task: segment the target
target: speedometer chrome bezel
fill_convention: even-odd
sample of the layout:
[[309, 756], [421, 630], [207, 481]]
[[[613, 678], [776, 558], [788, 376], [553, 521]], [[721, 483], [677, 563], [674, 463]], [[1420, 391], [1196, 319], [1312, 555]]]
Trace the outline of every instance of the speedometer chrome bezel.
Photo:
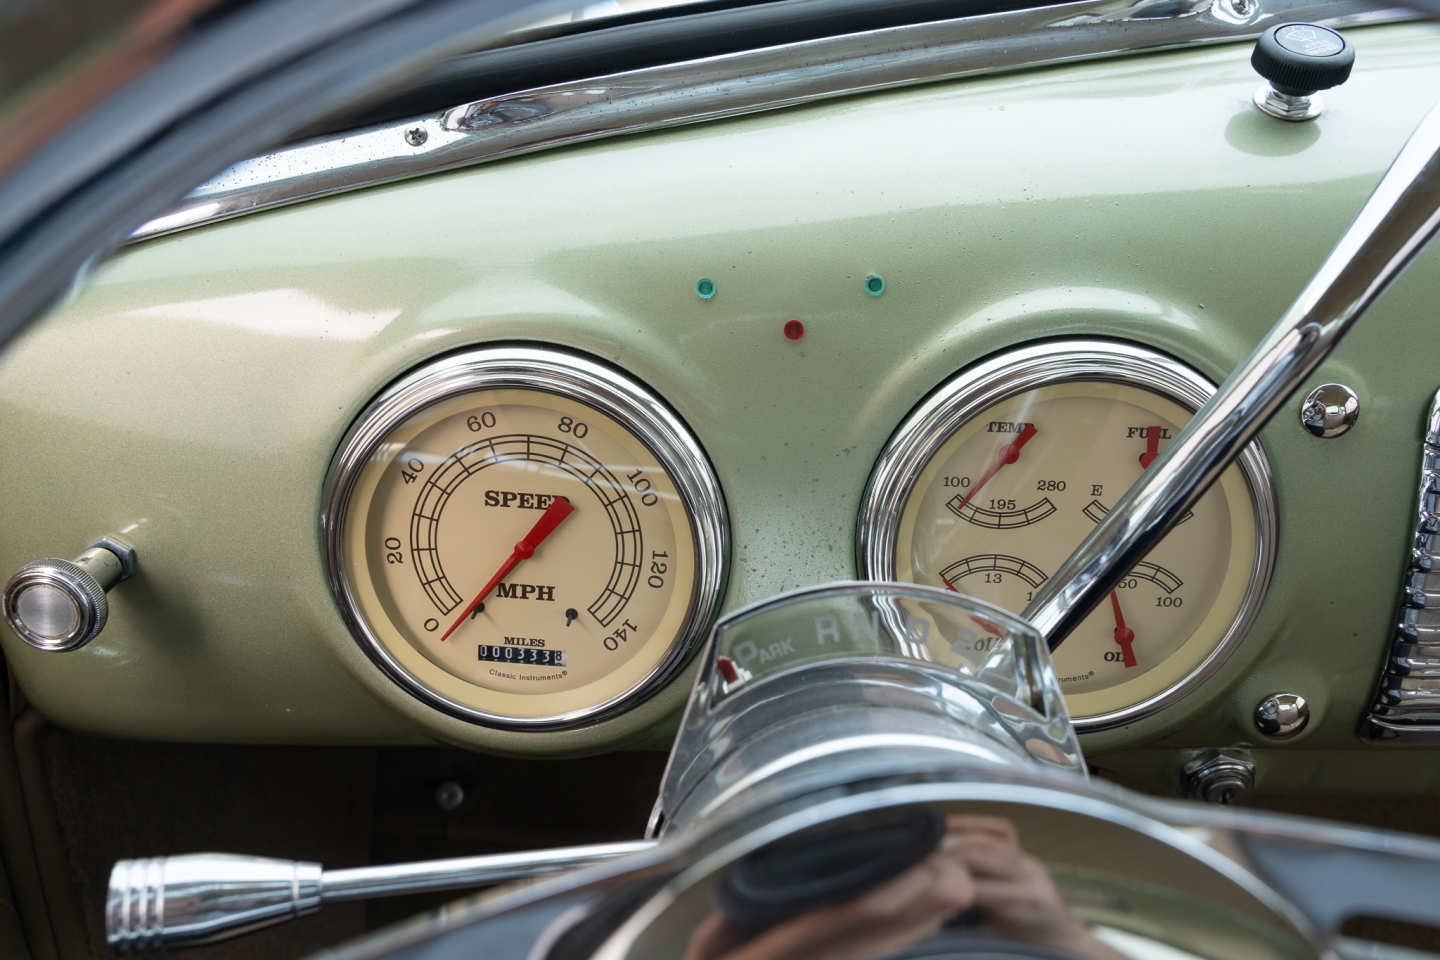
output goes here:
[[[882, 450], [866, 486], [857, 520], [857, 562], [863, 579], [890, 580], [896, 577], [895, 552], [903, 510], [924, 467], [962, 425], [994, 404], [1031, 390], [1066, 382], [1093, 381], [1128, 385], [1152, 392], [1195, 411], [1216, 391], [1216, 385], [1183, 363], [1157, 351], [1131, 343], [1096, 339], [1069, 339], [1031, 344], [1010, 349], [950, 378], [929, 395], [903, 421]], [[1072, 718], [1078, 731], [1097, 731], [1133, 722], [1170, 706], [1211, 677], [1232, 654], [1255, 621], [1273, 573], [1277, 527], [1277, 507], [1268, 459], [1258, 441], [1252, 441], [1236, 460], [1250, 497], [1255, 523], [1255, 552], [1249, 582], [1237, 613], [1217, 644], [1195, 667], [1157, 693], [1121, 709]]]
[[[615, 717], [649, 698], [673, 679], [698, 651], [719, 611], [724, 592], [729, 546], [728, 512], [717, 477], [699, 443], [686, 426], [659, 398], [632, 378], [586, 357], [545, 346], [483, 346], [443, 356], [424, 364], [383, 390], [357, 417], [334, 454], [323, 484], [319, 525], [327, 582], [343, 622], [368, 658], [402, 689], [426, 704], [452, 716], [499, 730], [569, 730]], [[687, 613], [667, 653], [636, 682], [599, 703], [557, 714], [531, 717], [498, 714], [449, 697], [422, 681], [397, 660], [362, 613], [343, 547], [352, 497], [361, 473], [392, 431], [429, 406], [470, 392], [509, 388], [543, 392], [584, 404], [612, 418], [648, 448], [671, 479], [683, 503], [694, 544], [695, 575]]]

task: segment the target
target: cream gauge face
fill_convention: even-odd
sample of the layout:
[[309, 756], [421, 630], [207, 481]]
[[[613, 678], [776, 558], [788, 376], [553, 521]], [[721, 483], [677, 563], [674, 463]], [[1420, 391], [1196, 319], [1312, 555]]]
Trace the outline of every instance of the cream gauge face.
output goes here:
[[590, 722], [631, 706], [674, 675], [701, 638], [719, 603], [726, 530], [723, 504], [709, 465], [680, 422], [636, 383], [586, 360], [550, 350], [510, 348], [479, 350], [443, 359], [407, 377], [376, 401], [351, 430], [331, 470], [325, 522], [332, 586], [353, 633], [375, 660], [412, 693], [450, 713], [501, 727], [562, 726]]
[[[946, 384], [911, 417], [893, 439], [872, 477], [861, 520], [861, 564], [867, 576], [943, 586], [1020, 613], [1040, 587], [1175, 436], [1213, 387], [1170, 358], [1134, 347], [1102, 341], [1070, 341], [1016, 350]], [[1054, 664], [1077, 727], [1095, 729], [1135, 719], [1169, 703], [1213, 671], [1241, 638], [1268, 581], [1274, 522], [1273, 499], [1262, 454], [1253, 445], [1054, 653]]]

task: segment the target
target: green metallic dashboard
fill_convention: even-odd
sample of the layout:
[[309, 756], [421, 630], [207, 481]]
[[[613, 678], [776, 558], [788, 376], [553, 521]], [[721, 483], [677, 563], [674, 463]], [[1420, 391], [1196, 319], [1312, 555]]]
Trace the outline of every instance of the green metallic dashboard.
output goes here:
[[[915, 86], [555, 150], [314, 201], [139, 243], [101, 265], [0, 361], [0, 421], [7, 425], [0, 468], [0, 569], [76, 550], [102, 533], [122, 534], [138, 550], [141, 574], [112, 594], [110, 625], [78, 653], [41, 653], [6, 633], [3, 649], [26, 696], [59, 725], [120, 736], [209, 742], [416, 743], [438, 740], [523, 756], [666, 745], [692, 673], [620, 717], [566, 732], [499, 731], [441, 714], [400, 690], [356, 647], [327, 590], [317, 519], [326, 467], [355, 415], [390, 381], [427, 360], [475, 344], [543, 342], [587, 354], [622, 369], [666, 400], [709, 454], [731, 514], [726, 611], [795, 587], [856, 576], [855, 520], [870, 469], [898, 423], [946, 377], [1000, 350], [1037, 340], [1085, 335], [1146, 344], [1221, 381], [1308, 280], [1440, 88], [1440, 39], [1429, 25], [1352, 29], [1358, 67], [1317, 122], [1289, 125], [1256, 111], [1247, 42]], [[1276, 561], [1268, 596], [1242, 645], [1203, 686], [1161, 713], [1083, 738], [1090, 761], [1122, 778], [1166, 790], [1187, 750], [1253, 744], [1262, 791], [1316, 785], [1339, 791], [1428, 790], [1440, 775], [1407, 752], [1366, 745], [1355, 736], [1385, 658], [1412, 525], [1423, 418], [1440, 380], [1429, 335], [1440, 294], [1440, 252], [1431, 249], [1393, 288], [1313, 379], [1350, 385], [1362, 404], [1358, 426], [1339, 439], [1315, 439], [1286, 411], [1261, 433], [1279, 501]], [[1285, 744], [1260, 745], [1251, 719], [1257, 702], [1277, 690], [1303, 694], [1312, 706], [1309, 728]], [[881, 297], [863, 287], [868, 275], [886, 278]], [[698, 279], [713, 278], [715, 296], [696, 297]]]

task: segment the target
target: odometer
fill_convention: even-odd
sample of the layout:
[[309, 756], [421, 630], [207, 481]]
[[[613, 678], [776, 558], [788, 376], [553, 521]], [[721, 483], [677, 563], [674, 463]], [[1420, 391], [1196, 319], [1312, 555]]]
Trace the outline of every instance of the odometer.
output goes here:
[[[992, 359], [942, 385], [896, 432], [872, 475], [860, 521], [860, 564], [866, 576], [943, 586], [1020, 613], [1045, 581], [1173, 438], [1214, 387], [1173, 359], [1139, 347], [1103, 341], [1062, 341], [1015, 350]], [[1213, 672], [1242, 638], [1268, 583], [1274, 535], [1273, 495], [1263, 453], [1253, 444], [1161, 542], [1054, 653], [1055, 666], [1078, 728], [1095, 729], [1142, 717], [1181, 695]]]
[[342, 614], [371, 658], [411, 692], [447, 712], [494, 726], [532, 728], [588, 723], [633, 705], [673, 676], [703, 635], [718, 605], [727, 532], [723, 503], [709, 464], [681, 422], [643, 387], [611, 369], [574, 355], [535, 348], [492, 348], [448, 357], [421, 368], [386, 391], [357, 420], [336, 454], [327, 483], [324, 526], [331, 583]]

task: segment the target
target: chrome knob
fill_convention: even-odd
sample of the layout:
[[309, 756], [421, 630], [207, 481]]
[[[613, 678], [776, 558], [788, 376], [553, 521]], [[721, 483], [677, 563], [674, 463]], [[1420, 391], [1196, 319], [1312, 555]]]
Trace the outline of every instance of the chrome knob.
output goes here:
[[1255, 723], [1258, 730], [1267, 737], [1278, 739], [1290, 737], [1298, 734], [1307, 726], [1310, 716], [1309, 704], [1304, 697], [1297, 694], [1287, 693], [1276, 693], [1265, 698], [1257, 705], [1255, 713]]
[[42, 558], [25, 563], [6, 583], [0, 595], [0, 611], [11, 628], [22, 640], [41, 650], [60, 652], [76, 650], [93, 640], [105, 626], [108, 616], [107, 590], [133, 575], [135, 568], [135, 552], [131, 547], [111, 537], [104, 537], [89, 546], [76, 559]]
[[1331, 438], [1345, 434], [1359, 419], [1359, 400], [1354, 390], [1345, 385], [1332, 383], [1318, 386], [1305, 397], [1300, 408], [1300, 419], [1303, 426], [1316, 437]]

